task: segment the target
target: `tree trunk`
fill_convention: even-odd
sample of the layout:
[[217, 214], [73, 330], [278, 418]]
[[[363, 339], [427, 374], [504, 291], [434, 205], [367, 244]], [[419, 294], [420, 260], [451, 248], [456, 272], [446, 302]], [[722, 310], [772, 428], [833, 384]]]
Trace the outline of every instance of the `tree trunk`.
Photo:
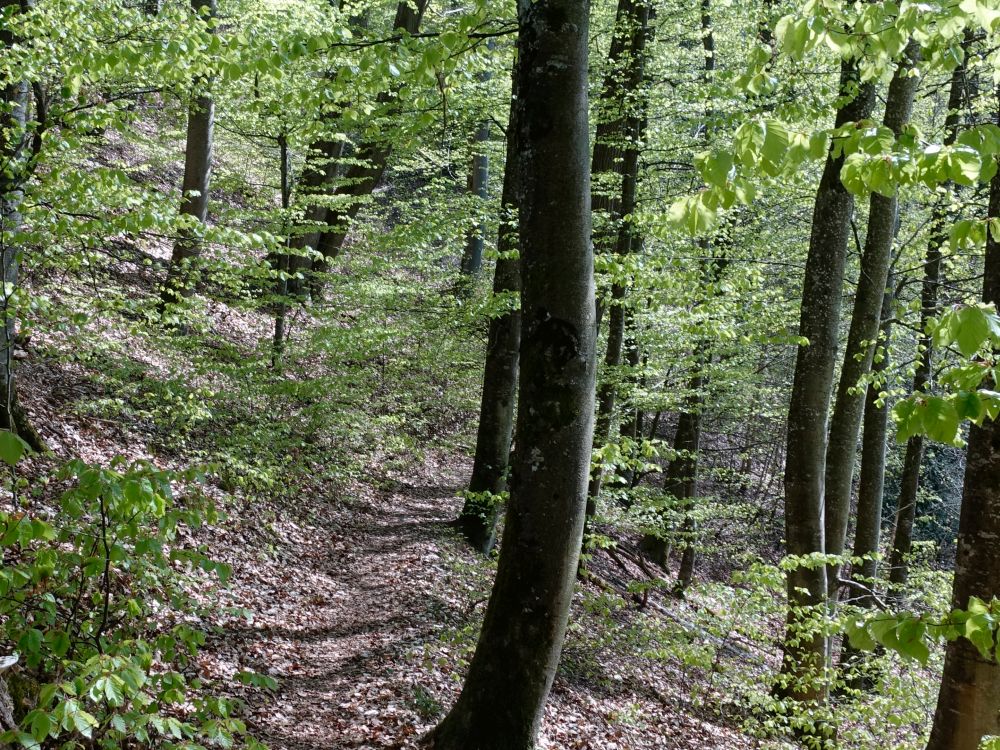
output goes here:
[[[927, 323], [938, 313], [938, 290], [941, 280], [942, 249], [948, 241], [948, 198], [937, 201], [933, 210], [932, 223], [925, 259], [921, 295], [920, 336], [918, 340], [918, 363], [911, 390], [916, 393], [927, 390], [930, 386], [933, 361], [933, 338], [926, 333]], [[908, 559], [912, 546], [913, 531], [924, 445], [924, 436], [913, 436], [907, 442], [897, 504], [892, 546], [890, 553], [890, 597], [897, 598], [908, 580]], [[944, 145], [952, 145], [956, 141], [960, 127], [960, 110], [966, 98], [968, 85], [966, 55], [952, 74], [946, 113]], [[971, 35], [967, 33], [963, 45], [963, 53], [967, 53]], [[953, 187], [949, 182], [943, 188]]]
[[[279, 265], [278, 296], [278, 307], [276, 312], [272, 348], [272, 367], [279, 368], [284, 350], [288, 287], [291, 256], [286, 252], [281, 257]], [[290, 218], [288, 214], [290, 208], [291, 190], [291, 156], [287, 136], [283, 134], [279, 139], [280, 183], [281, 204], [283, 212], [283, 217], [286, 248], [289, 244]]]
[[563, 642], [578, 561], [585, 514], [585, 495], [592, 447], [595, 363], [595, 316], [589, 192], [587, 98], [589, 3], [570, 0], [519, 0], [519, 59], [520, 227], [523, 321], [516, 453], [513, 465], [510, 501], [497, 575], [479, 641], [459, 700], [431, 736], [436, 750], [528, 750], [533, 747]]
[[[16, 327], [16, 310], [13, 297], [19, 282], [19, 248], [16, 237], [22, 228], [21, 206], [28, 165], [27, 147], [29, 140], [26, 124], [29, 95], [28, 81], [12, 81], [0, 90], [0, 157], [3, 167], [0, 171], [0, 266], [5, 286], [0, 296], [0, 403], [0, 428], [16, 433], [35, 450], [45, 451], [45, 444], [28, 419], [18, 399], [14, 370], [14, 354]], [[6, 29], [0, 29], [0, 48], [8, 49], [21, 41]], [[12, 7], [15, 14], [24, 6], [19, 0], [0, 0], [0, 12], [6, 12]]]
[[[972, 425], [970, 429], [958, 537], [952, 604], [954, 608], [967, 609], [971, 597], [977, 597], [988, 603], [1000, 596], [1000, 490], [1000, 420], [987, 420], [980, 426]], [[927, 750], [978, 750], [983, 736], [1000, 734], [1000, 668], [994, 651], [985, 659], [969, 639], [961, 637], [948, 644], [936, 711]], [[1000, 306], [1000, 237], [991, 229], [987, 234], [983, 300]], [[1000, 174], [993, 176], [990, 188], [988, 219], [1000, 218]]]
[[[457, 522], [458, 526], [474, 548], [485, 554], [492, 550], [496, 536], [496, 525], [500, 508], [496, 496], [506, 489], [506, 480], [514, 418], [518, 373], [521, 315], [519, 307], [492, 319], [490, 324], [474, 464], [467, 498]], [[501, 255], [496, 266], [494, 278], [494, 293], [498, 295], [520, 291], [520, 260], [508, 256], [518, 248], [517, 210], [518, 176], [517, 70], [515, 65], [512, 98], [507, 130], [507, 150], [501, 206], [501, 218], [497, 242]]]
[[[825, 525], [826, 553], [842, 555], [845, 548], [858, 439], [866, 393], [858, 385], [871, 368], [891, 259], [898, 218], [898, 195], [886, 196], [879, 193], [871, 193], [868, 224], [847, 344], [844, 354], [826, 453], [825, 488]], [[919, 47], [912, 39], [905, 49], [888, 89], [883, 123], [898, 137], [910, 119], [919, 78], [910, 74], [919, 54]], [[836, 564], [829, 567], [829, 599], [836, 603], [841, 566]]]
[[[350, 167], [345, 176], [345, 182], [333, 191], [334, 196], [350, 200], [345, 206], [328, 211], [327, 220], [330, 228], [322, 232], [315, 248], [322, 254], [325, 260], [314, 264], [314, 270], [321, 272], [326, 268], [326, 261], [339, 255], [352, 224], [360, 210], [363, 198], [370, 196], [381, 180], [387, 167], [392, 146], [386, 141], [369, 141], [358, 145], [356, 156], [358, 162]], [[411, 2], [402, 2], [398, 4], [393, 25], [394, 32], [417, 33], [429, 0], [415, 0]], [[389, 95], [383, 94], [378, 97], [379, 102], [384, 104], [390, 101]]]
[[[785, 479], [785, 533], [787, 554], [797, 556], [825, 552], [823, 505], [827, 427], [837, 349], [846, 251], [855, 201], [839, 179], [845, 156], [836, 154], [831, 145], [816, 196], [803, 287], [799, 332], [809, 343], [798, 348], [788, 419]], [[823, 700], [826, 694], [827, 641], [821, 634], [799, 632], [815, 608], [825, 606], [827, 595], [826, 567], [797, 566], [787, 573], [788, 612], [781, 681], [778, 688], [779, 694], [805, 700]], [[837, 112], [835, 127], [870, 117], [874, 104], [874, 87], [869, 84], [859, 84], [856, 63], [850, 60], [842, 62], [840, 92], [848, 99]]]
[[[485, 147], [490, 138], [491, 124], [488, 119], [479, 123], [474, 137], [473, 150], [468, 178], [468, 192], [477, 198], [475, 213], [480, 217], [488, 194], [489, 170], [489, 157]], [[477, 219], [467, 236], [466, 244], [461, 263], [461, 273], [466, 276], [477, 277], [481, 271], [484, 247], [483, 222]], [[490, 81], [492, 76], [488, 70], [479, 75], [479, 80], [484, 84]], [[494, 49], [494, 43], [492, 39], [488, 44], [490, 49]]]
[[[199, 225], [204, 225], [207, 219], [213, 150], [214, 110], [214, 99], [206, 89], [194, 97], [189, 109], [186, 136], [185, 163], [180, 211], [181, 215], [193, 217]], [[192, 264], [201, 253], [200, 228], [182, 228], [173, 248], [167, 279], [161, 295], [161, 307], [178, 302], [192, 294], [194, 282]], [[214, 20], [217, 16], [217, 0], [192, 0], [192, 7], [196, 16], [205, 20], [214, 33]], [[210, 85], [210, 80], [195, 81], [196, 89], [205, 89]]]
[[[880, 549], [889, 407], [887, 403], [880, 403], [880, 397], [889, 384], [884, 381], [888, 371], [893, 309], [893, 295], [888, 288], [883, 296], [880, 332], [881, 345], [871, 368], [872, 376], [866, 391], [863, 419], [863, 430], [858, 492], [856, 528], [852, 557], [865, 558], [862, 562], [852, 565], [851, 580], [859, 585], [855, 590], [862, 592], [851, 599], [858, 607], [871, 608], [875, 606], [874, 590], [878, 573], [878, 561], [873, 557]], [[851, 673], [863, 657], [845, 638], [840, 661], [854, 689], [869, 689], [873, 686], [869, 677]]]

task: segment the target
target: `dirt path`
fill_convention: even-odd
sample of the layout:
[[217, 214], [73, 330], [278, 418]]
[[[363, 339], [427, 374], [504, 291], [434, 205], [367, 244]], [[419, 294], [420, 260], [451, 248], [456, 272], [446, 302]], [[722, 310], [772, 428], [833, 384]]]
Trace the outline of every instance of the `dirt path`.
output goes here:
[[234, 555], [233, 604], [251, 610], [249, 622], [229, 626], [216, 643], [203, 670], [225, 675], [246, 668], [274, 676], [280, 684], [276, 695], [249, 693], [249, 724], [257, 736], [274, 750], [412, 746], [425, 727], [418, 711], [421, 690], [412, 668], [418, 648], [446, 624], [461, 617], [467, 597], [447, 594], [449, 573], [441, 563], [441, 546], [450, 544], [444, 523], [454, 517], [461, 503], [455, 496], [461, 484], [457, 474], [442, 480], [425, 474], [378, 494], [357, 499], [348, 506], [329, 509], [324, 520], [312, 526], [287, 520], [273, 522], [275, 554], [250, 560], [246, 548]]
[[[278, 679], [278, 691], [245, 690], [250, 731], [274, 750], [337, 750], [343, 748], [413, 748], [456, 696], [460, 685], [459, 662], [469, 655], [475, 640], [472, 612], [480, 612], [490, 573], [445, 525], [461, 507], [456, 494], [467, 476], [467, 467], [450, 465], [446, 457], [421, 467], [405, 480], [383, 481], [384, 491], [361, 485], [348, 498], [298, 509], [299, 521], [286, 512], [271, 520], [235, 520], [222, 534], [217, 551], [233, 565], [233, 583], [224, 603], [246, 610], [213, 639], [199, 666], [203, 676], [231, 686], [235, 672], [253, 670]], [[584, 750], [644, 750], [648, 748], [708, 748], [731, 750], [759, 747], [753, 741], [692, 712], [684, 696], [689, 680], [668, 664], [655, 664], [588, 644], [588, 629], [596, 632], [617, 625], [585, 621], [579, 592], [563, 657], [567, 667], [560, 671], [548, 702], [539, 748]], [[626, 619], [639, 616], [634, 608], [624, 609]], [[463, 633], [454, 643], [442, 636]]]

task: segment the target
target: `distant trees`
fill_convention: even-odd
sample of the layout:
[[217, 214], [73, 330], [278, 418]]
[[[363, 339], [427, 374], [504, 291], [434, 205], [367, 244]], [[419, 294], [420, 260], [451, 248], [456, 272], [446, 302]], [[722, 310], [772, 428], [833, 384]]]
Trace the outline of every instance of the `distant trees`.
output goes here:
[[593, 424], [595, 360], [595, 321], [588, 167], [587, 78], [589, 3], [572, 0], [541, 0], [519, 3], [518, 80], [519, 199], [522, 282], [522, 336], [516, 456], [512, 468], [509, 509], [498, 570], [477, 648], [458, 702], [429, 737], [436, 750], [530, 750], [534, 745], [546, 697], [553, 680], [565, 632], [582, 536]]

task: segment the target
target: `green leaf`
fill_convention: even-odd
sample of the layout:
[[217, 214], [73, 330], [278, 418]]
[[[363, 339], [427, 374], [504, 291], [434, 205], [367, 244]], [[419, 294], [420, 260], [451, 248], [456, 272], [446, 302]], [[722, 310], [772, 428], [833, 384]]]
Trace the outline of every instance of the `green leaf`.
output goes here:
[[990, 324], [984, 310], [977, 306], [968, 306], [960, 310], [956, 315], [955, 340], [963, 356], [970, 357], [977, 353], [990, 335]]
[[14, 467], [30, 447], [22, 439], [8, 430], [2, 430], [0, 433], [0, 459], [9, 465]]

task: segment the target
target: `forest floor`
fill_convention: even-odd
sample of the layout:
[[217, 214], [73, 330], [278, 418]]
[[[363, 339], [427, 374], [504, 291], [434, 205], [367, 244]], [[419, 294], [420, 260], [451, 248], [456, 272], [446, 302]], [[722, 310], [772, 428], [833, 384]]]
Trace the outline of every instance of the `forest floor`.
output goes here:
[[[349, 502], [322, 507], [323, 499], [273, 523], [273, 553], [265, 553], [240, 533], [225, 533], [215, 555], [234, 565], [228, 600], [248, 610], [243, 617], [229, 621], [202, 657], [202, 675], [223, 678], [245, 668], [267, 674], [278, 680], [277, 692], [246, 691], [253, 733], [275, 750], [319, 750], [329, 748], [413, 748], [457, 696], [462, 665], [471, 653], [493, 567], [467, 550], [447, 524], [461, 508], [457, 493], [465, 484], [467, 466], [453, 456], [435, 455], [403, 477], [385, 476], [380, 487], [357, 485]], [[609, 750], [632, 748], [757, 748], [755, 741], [697, 715], [686, 687], [667, 666], [657, 674], [641, 663], [629, 663], [611, 648], [592, 654], [588, 669], [573, 669], [587, 645], [571, 631], [567, 646], [568, 663], [560, 671], [547, 707], [540, 747]], [[587, 620], [582, 589], [575, 601], [578, 622]]]

